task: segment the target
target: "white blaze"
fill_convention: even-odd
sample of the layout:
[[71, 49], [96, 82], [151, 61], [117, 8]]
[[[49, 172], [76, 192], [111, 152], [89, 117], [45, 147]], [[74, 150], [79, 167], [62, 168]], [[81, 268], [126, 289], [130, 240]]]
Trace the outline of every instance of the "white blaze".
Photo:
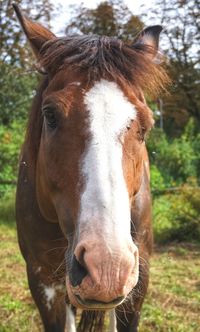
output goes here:
[[106, 226], [109, 224], [111, 228], [123, 233], [130, 235], [130, 211], [128, 194], [123, 174], [122, 163], [122, 141], [123, 135], [131, 121], [135, 119], [137, 114], [134, 105], [130, 103], [122, 91], [116, 83], [103, 80], [98, 82], [86, 93], [84, 101], [89, 113], [89, 128], [90, 136], [86, 153], [83, 159], [82, 168], [82, 173], [85, 183], [84, 191], [81, 198], [81, 206], [80, 219], [82, 224], [91, 220], [95, 220]]

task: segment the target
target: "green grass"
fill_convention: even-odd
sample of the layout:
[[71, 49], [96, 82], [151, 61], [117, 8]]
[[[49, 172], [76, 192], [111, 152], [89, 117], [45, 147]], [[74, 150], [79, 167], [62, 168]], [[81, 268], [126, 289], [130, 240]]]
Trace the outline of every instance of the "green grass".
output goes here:
[[[174, 244], [156, 248], [151, 261], [151, 279], [148, 294], [143, 307], [140, 328], [140, 332], [198, 332], [200, 325], [200, 247], [193, 244]], [[35, 332], [42, 331], [39, 317], [36, 309], [33, 303], [27, 284], [24, 262], [19, 251], [17, 242], [15, 226], [13, 219], [14, 214], [12, 205], [12, 201], [8, 200], [5, 206], [0, 205], [0, 332]]]
[[159, 332], [189, 332], [198, 331], [200, 324], [200, 263], [200, 246], [189, 244], [177, 244], [175, 245], [169, 245], [161, 248], [157, 248], [151, 262], [151, 278], [149, 290], [142, 312], [142, 322], [140, 328], [140, 332], [148, 332], [152, 331]]
[[14, 217], [15, 213], [13, 203], [13, 199], [12, 197], [0, 203], [0, 332], [37, 332], [42, 331], [39, 317], [36, 309], [30, 294], [27, 282], [24, 261], [18, 247]]

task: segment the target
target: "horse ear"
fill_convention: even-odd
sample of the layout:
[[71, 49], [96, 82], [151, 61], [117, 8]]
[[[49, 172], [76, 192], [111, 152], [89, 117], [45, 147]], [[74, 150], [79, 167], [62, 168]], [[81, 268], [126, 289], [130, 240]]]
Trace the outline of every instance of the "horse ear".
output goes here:
[[158, 53], [159, 42], [159, 38], [160, 34], [163, 29], [164, 28], [160, 25], [155, 25], [146, 28], [139, 33], [135, 40], [133, 44], [133, 47], [136, 48], [141, 46], [145, 48], [146, 45], [146, 48], [148, 55], [151, 59], [155, 59]]
[[56, 37], [53, 33], [46, 28], [41, 25], [41, 24], [34, 22], [33, 22], [24, 15], [22, 13], [19, 7], [15, 4], [12, 4], [18, 19], [29, 42], [37, 58], [39, 59], [39, 54], [42, 47], [45, 42]]

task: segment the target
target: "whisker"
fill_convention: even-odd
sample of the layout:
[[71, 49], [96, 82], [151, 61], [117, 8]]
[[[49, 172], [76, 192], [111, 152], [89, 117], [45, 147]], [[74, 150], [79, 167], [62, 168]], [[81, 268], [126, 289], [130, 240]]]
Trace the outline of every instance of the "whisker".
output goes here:
[[116, 311], [115, 310], [116, 317], [125, 327], [126, 325], [121, 318], [118, 317], [120, 316], [118, 316]]
[[63, 249], [67, 250], [67, 246], [63, 246], [65, 247], [58, 247], [52, 248], [46, 251], [46, 253], [48, 253], [54, 251], [58, 249]]

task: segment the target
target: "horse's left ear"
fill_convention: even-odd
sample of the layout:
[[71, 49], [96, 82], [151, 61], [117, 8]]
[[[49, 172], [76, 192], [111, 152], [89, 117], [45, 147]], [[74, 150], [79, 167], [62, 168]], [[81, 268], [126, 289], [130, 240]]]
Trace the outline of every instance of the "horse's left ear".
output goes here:
[[29, 41], [34, 53], [39, 60], [40, 56], [40, 51], [44, 43], [49, 40], [56, 38], [56, 36], [50, 31], [46, 28], [44, 27], [40, 24], [32, 21], [24, 15], [22, 13], [19, 7], [15, 4], [12, 4], [18, 19], [28, 40]]
[[147, 53], [148, 55], [152, 60], [156, 58], [158, 52], [159, 42], [159, 38], [160, 34], [163, 29], [161, 25], [154, 25], [156, 26], [151, 26], [146, 28], [138, 34], [132, 46], [137, 49], [138, 46], [138, 48], [142, 47], [145, 51], [145, 45], [146, 47]]

